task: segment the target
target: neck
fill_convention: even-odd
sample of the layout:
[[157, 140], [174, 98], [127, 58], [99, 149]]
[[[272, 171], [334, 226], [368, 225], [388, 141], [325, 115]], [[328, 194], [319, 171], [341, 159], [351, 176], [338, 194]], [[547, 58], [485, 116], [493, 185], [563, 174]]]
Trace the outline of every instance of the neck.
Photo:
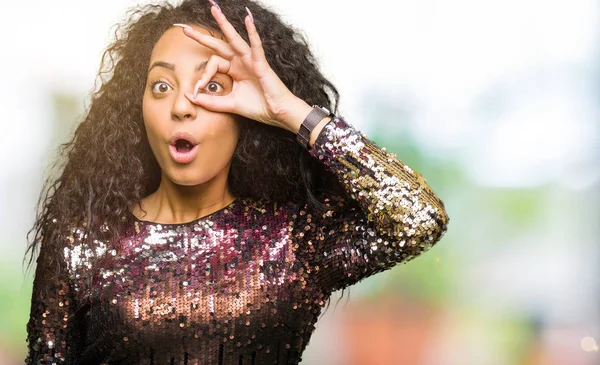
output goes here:
[[227, 174], [219, 174], [212, 179], [202, 184], [191, 186], [184, 186], [173, 183], [167, 176], [163, 174], [159, 188], [152, 194], [143, 200], [142, 206], [149, 214], [143, 219], [159, 223], [172, 224], [189, 222], [200, 218], [219, 210], [233, 202], [235, 198], [230, 191], [227, 182]]

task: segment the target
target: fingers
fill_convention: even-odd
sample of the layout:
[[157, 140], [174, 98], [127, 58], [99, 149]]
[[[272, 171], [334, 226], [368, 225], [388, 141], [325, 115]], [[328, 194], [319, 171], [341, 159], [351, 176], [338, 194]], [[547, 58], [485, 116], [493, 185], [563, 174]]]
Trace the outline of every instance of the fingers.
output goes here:
[[237, 32], [233, 26], [228, 22], [225, 16], [222, 12], [219, 7], [213, 5], [211, 8], [211, 13], [217, 22], [219, 26], [223, 32], [229, 43], [233, 48], [237, 52], [242, 55], [250, 54], [250, 47], [245, 41]]
[[230, 61], [220, 56], [216, 55], [211, 55], [200, 78], [194, 87], [194, 92], [193, 96], [195, 98], [201, 88], [202, 89], [210, 81], [217, 72], [226, 74], [230, 71], [231, 65]]
[[217, 72], [227, 74], [232, 66], [230, 61], [218, 55], [211, 55], [200, 78], [194, 87], [194, 94], [186, 93], [185, 96], [193, 103], [199, 105], [209, 110], [217, 112], [233, 112], [235, 104], [235, 101], [233, 97], [228, 95], [213, 95], [200, 92], [213, 77]]
[[250, 54], [254, 62], [266, 61], [261, 39], [256, 29], [252, 13], [246, 6], [245, 8], [249, 15], [245, 18], [245, 22], [250, 42], [250, 47], [226, 18], [218, 5], [211, 1], [213, 5], [211, 8], [211, 13], [217, 22], [223, 32], [229, 43], [215, 37], [201, 33], [188, 25], [182, 24], [173, 24], [183, 28], [185, 34], [203, 45], [213, 50], [218, 54], [229, 60], [233, 58], [236, 52], [242, 55]]
[[229, 96], [218, 96], [200, 93], [194, 97], [188, 93], [184, 95], [193, 103], [201, 106], [211, 111], [218, 112], [235, 113], [235, 101], [233, 97]]
[[266, 68], [267, 62], [262, 43], [261, 39], [257, 31], [254, 21], [253, 16], [249, 9], [246, 7], [248, 15], [245, 19], [245, 24], [247, 29], [248, 35], [251, 45], [251, 53], [252, 59], [255, 63], [260, 64], [264, 64]]
[[196, 30], [192, 27], [188, 25], [182, 24], [173, 24], [173, 25], [182, 27], [185, 34], [189, 37], [201, 44], [211, 49], [222, 56], [227, 59], [231, 59], [235, 56], [235, 52], [232, 48], [230, 44], [222, 40], [207, 34], [202, 33]]

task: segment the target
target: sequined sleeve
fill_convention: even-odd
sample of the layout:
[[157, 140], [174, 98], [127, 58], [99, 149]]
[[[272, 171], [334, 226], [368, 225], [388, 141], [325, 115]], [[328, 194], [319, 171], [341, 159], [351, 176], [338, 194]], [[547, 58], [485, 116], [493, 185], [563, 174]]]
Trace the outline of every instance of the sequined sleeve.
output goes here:
[[[81, 338], [77, 331], [74, 319], [75, 302], [70, 277], [68, 273], [66, 261], [62, 255], [56, 255], [51, 252], [50, 245], [43, 242], [39, 254], [34, 278], [29, 321], [27, 325], [27, 332], [28, 352], [25, 363], [30, 365], [37, 364], [75, 364], [77, 343]], [[57, 264], [57, 259], [62, 261]]]
[[380, 148], [363, 134], [340, 117], [335, 117], [321, 131], [310, 154], [320, 160], [341, 182], [349, 196], [345, 198], [331, 197], [326, 201], [327, 211], [323, 214], [314, 214], [308, 221], [314, 231], [312, 235], [307, 235], [312, 267], [324, 290], [331, 292], [344, 288], [374, 274], [388, 269], [399, 263], [406, 262], [431, 248], [446, 232], [449, 219], [443, 203], [426, 182], [425, 178], [400, 161], [395, 155]]

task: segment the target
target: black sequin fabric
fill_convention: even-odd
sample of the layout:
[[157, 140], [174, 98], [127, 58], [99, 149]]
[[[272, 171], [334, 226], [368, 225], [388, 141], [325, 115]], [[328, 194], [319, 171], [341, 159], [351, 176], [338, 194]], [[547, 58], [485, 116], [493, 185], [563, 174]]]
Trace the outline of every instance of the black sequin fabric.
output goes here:
[[[142, 364], [231, 365], [298, 364], [315, 328], [318, 317], [331, 294], [374, 274], [410, 260], [431, 248], [446, 232], [449, 219], [443, 204], [423, 177], [340, 117], [336, 117], [323, 128], [310, 153], [338, 177], [348, 194], [346, 198], [328, 197], [326, 213], [316, 214], [305, 205], [239, 197], [227, 206], [207, 216], [182, 224], [161, 224], [140, 220], [131, 214], [130, 225], [116, 247], [97, 241], [95, 250], [102, 263], [93, 282], [86, 286], [81, 273], [94, 268], [84, 230], [79, 226], [62, 235], [66, 270], [59, 273], [59, 282], [44, 281], [44, 244], [41, 251], [35, 278], [28, 329], [28, 364]], [[43, 285], [47, 295], [37, 294]]]

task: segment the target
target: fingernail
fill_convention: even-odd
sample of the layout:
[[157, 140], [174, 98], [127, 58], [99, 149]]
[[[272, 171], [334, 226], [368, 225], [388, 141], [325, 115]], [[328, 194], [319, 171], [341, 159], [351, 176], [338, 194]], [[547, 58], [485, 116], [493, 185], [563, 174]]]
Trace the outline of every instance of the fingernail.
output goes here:
[[202, 80], [201, 78], [200, 80], [198, 80], [194, 87], [194, 90], [193, 97], [196, 98], [198, 91], [199, 85], [201, 84]]
[[246, 9], [248, 14], [249, 14], [251, 21], [254, 23], [253, 15], [252, 14], [248, 8], [246, 6], [245, 9]]
[[217, 9], [221, 10], [219, 5], [213, 0], [209, 0], [212, 5], [215, 6], [216, 6]]
[[193, 30], [192, 29], [189, 25], [176, 23], [177, 24], [173, 24], [173, 26], [176, 26], [181, 27], [188, 30], [189, 31]]

